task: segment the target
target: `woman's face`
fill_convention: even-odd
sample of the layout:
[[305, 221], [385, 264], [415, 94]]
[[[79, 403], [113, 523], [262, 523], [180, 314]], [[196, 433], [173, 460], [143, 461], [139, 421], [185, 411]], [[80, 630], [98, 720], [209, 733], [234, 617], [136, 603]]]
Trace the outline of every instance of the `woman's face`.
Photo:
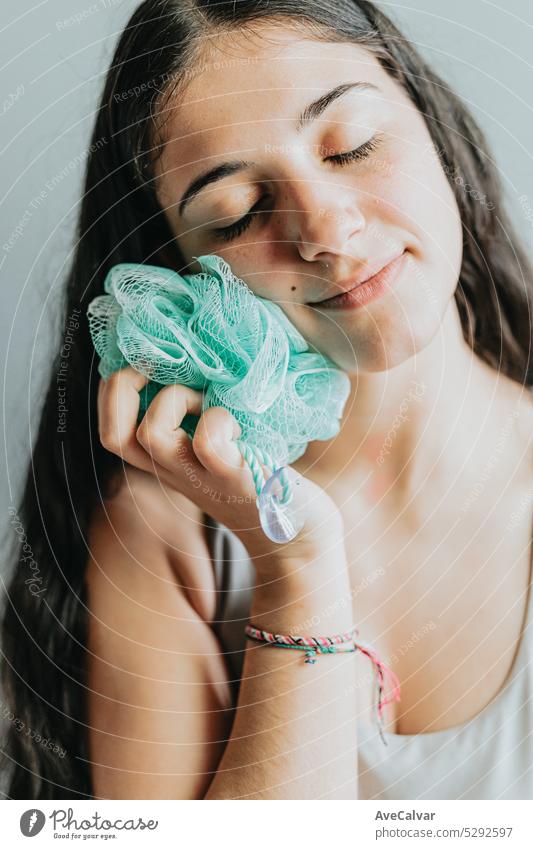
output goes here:
[[[277, 302], [308, 341], [350, 373], [391, 369], [424, 348], [436, 334], [457, 285], [462, 256], [462, 232], [458, 208], [421, 114], [371, 54], [355, 45], [317, 42], [279, 28], [262, 26], [262, 36], [247, 42], [233, 35], [215, 43], [171, 111], [166, 130], [166, 144], [157, 167], [157, 193], [190, 273], [202, 270], [193, 257], [216, 252], [258, 296]], [[344, 309], [337, 305], [321, 306], [317, 302], [348, 290], [405, 252], [377, 298]]]

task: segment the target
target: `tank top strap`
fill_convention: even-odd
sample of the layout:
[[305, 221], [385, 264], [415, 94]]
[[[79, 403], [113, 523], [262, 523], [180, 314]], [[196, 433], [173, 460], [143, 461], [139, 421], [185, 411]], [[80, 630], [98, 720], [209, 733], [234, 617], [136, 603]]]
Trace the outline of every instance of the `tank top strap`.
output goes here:
[[204, 520], [206, 531], [206, 539], [212, 559], [215, 577], [217, 596], [215, 615], [211, 625], [218, 638], [227, 662], [232, 673], [232, 683], [237, 691], [240, 681], [246, 643], [244, 629], [249, 620], [252, 593], [255, 585], [255, 571], [245, 547], [229, 529], [204, 513]]
[[[528, 628], [533, 628], [533, 514], [532, 517], [532, 521], [530, 531], [530, 541], [529, 580], [527, 592], [527, 598], [526, 613], [524, 623], [524, 631]], [[533, 637], [533, 629], [531, 633]]]
[[[533, 655], [533, 522], [532, 522], [530, 538], [529, 578], [526, 592], [527, 596], [525, 612], [523, 617], [521, 635], [514, 661], [506, 683], [509, 683], [518, 678], [525, 668], [531, 666], [531, 659]], [[530, 675], [533, 675], [533, 667], [527, 670]]]
[[205, 536], [206, 542], [213, 566], [216, 594], [216, 606], [213, 624], [214, 626], [221, 621], [223, 614], [226, 586], [228, 574], [228, 570], [225, 566], [226, 561], [224, 549], [225, 538], [221, 531], [221, 525], [206, 513], [203, 513], [203, 523], [205, 530]]

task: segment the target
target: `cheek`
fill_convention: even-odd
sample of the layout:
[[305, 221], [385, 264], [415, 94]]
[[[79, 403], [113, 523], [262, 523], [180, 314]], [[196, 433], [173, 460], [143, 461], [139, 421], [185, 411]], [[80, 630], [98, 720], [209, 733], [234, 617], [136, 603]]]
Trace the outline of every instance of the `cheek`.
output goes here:
[[412, 199], [408, 209], [421, 233], [426, 248], [432, 252], [436, 250], [447, 256], [456, 254], [458, 245], [462, 245], [462, 230], [459, 209], [452, 189], [438, 159], [432, 154], [428, 155], [427, 149], [411, 163], [411, 167], [405, 172], [405, 177], [413, 189], [406, 194]]
[[438, 160], [427, 152], [427, 147], [420, 145], [415, 148], [410, 155], [396, 163], [387, 183], [383, 185], [381, 197], [377, 202], [380, 212], [379, 219], [385, 228], [390, 225], [400, 226], [411, 239], [413, 251], [424, 268], [438, 279], [446, 278], [451, 286], [457, 282], [461, 264], [463, 242], [460, 212], [452, 189]]
[[[256, 241], [250, 238], [250, 243], [216, 250], [229, 264], [235, 275], [244, 280], [255, 295], [272, 300], [279, 300], [281, 304], [291, 296], [291, 278], [287, 271], [291, 247], [282, 241], [269, 238], [263, 235]], [[294, 284], [298, 283], [298, 275], [294, 275]]]
[[459, 210], [453, 191], [441, 169], [437, 167], [428, 177], [421, 199], [425, 213], [423, 217], [423, 245], [424, 263], [426, 268], [435, 282], [433, 287], [437, 294], [439, 290], [445, 299], [451, 296], [455, 290], [461, 269], [463, 246], [462, 224]]

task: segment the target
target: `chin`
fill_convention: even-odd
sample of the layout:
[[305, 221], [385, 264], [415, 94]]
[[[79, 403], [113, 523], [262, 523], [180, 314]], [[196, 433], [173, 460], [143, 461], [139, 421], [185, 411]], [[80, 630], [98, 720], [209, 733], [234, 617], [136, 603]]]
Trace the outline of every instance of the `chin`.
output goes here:
[[408, 360], [421, 353], [432, 342], [442, 325], [442, 320], [430, 319], [425, 315], [418, 317], [417, 321], [411, 320], [407, 322], [404, 315], [403, 321], [394, 327], [390, 325], [386, 330], [375, 324], [363, 334], [347, 334], [342, 344], [336, 344], [331, 351], [323, 351], [341, 368], [349, 374], [374, 373], [385, 372], [400, 366]]
[[[321, 344], [317, 346], [341, 368], [351, 374], [384, 372], [395, 368], [424, 351], [443, 327], [448, 310], [454, 301], [453, 294], [456, 283], [449, 276], [442, 280], [442, 275], [425, 275], [406, 274], [397, 290], [371, 303], [367, 307], [328, 316], [333, 323], [326, 325], [321, 334]], [[423, 282], [429, 278], [432, 284], [431, 288]]]

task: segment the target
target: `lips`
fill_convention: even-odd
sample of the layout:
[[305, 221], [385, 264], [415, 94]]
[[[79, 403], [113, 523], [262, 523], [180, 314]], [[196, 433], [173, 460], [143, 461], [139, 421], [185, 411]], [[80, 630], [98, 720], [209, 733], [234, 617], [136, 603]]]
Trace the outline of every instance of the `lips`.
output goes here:
[[365, 270], [361, 271], [359, 275], [355, 275], [348, 280], [340, 281], [334, 284], [334, 288], [329, 290], [325, 297], [318, 300], [307, 302], [313, 305], [321, 304], [334, 299], [340, 295], [350, 292], [361, 285], [370, 281], [379, 274], [386, 269], [402, 255], [404, 251], [403, 250], [385, 260], [377, 261], [372, 264], [366, 264]]

